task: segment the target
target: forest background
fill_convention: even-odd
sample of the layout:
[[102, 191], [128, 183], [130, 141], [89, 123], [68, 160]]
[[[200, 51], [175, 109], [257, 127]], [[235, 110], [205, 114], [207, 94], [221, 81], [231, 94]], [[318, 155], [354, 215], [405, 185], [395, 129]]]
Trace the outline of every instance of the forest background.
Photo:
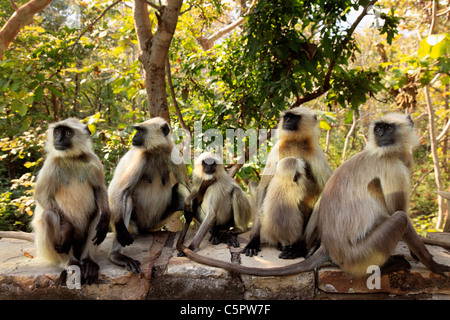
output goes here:
[[[411, 114], [422, 143], [414, 153], [415, 165], [412, 178], [410, 215], [418, 232], [450, 230], [446, 202], [433, 191], [450, 191], [449, 119], [450, 41], [449, 27], [450, 1], [377, 0], [270, 0], [227, 0], [137, 0], [133, 1], [73, 0], [3, 0], [0, 4], [0, 230], [28, 230], [35, 204], [33, 194], [36, 176], [44, 160], [45, 132], [49, 123], [73, 116], [82, 119], [91, 129], [95, 151], [104, 164], [107, 185], [120, 158], [128, 150], [134, 131], [131, 125], [154, 116], [164, 116], [174, 128], [182, 128], [192, 133], [195, 121], [202, 121], [203, 130], [218, 129], [225, 135], [226, 129], [275, 129], [280, 112], [291, 107], [301, 105], [314, 109], [319, 114], [320, 142], [333, 169], [366, 146], [368, 124], [384, 113], [393, 111]], [[249, 180], [259, 180], [260, 164], [231, 164], [228, 169], [245, 190]]]

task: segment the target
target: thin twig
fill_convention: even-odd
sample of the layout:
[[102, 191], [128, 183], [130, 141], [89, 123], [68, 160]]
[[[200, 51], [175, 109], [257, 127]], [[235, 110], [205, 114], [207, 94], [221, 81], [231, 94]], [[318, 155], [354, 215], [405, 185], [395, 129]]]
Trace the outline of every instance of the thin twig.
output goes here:
[[123, 1], [121, 0], [117, 0], [119, 1], [116, 1], [107, 7], [95, 20], [86, 26], [76, 40], [72, 45], [72, 50], [75, 46], [80, 40], [83, 35], [90, 30], [90, 28], [100, 20], [110, 9], [119, 3]]
[[[336, 56], [330, 63], [328, 67], [328, 71], [324, 79], [322, 86], [314, 92], [307, 94], [292, 104], [290, 108], [293, 108], [299, 106], [304, 103], [315, 99], [319, 97], [325, 93], [330, 89], [330, 82], [332, 73], [339, 56]], [[369, 8], [375, 4], [378, 0], [373, 0], [366, 5], [361, 13], [348, 30], [346, 37], [343, 40], [338, 46], [336, 52], [341, 52], [342, 50], [347, 44], [350, 40], [353, 33], [358, 25], [361, 21], [367, 14]]]
[[186, 130], [191, 134], [192, 133], [191, 129], [187, 126], [182, 116], [176, 97], [172, 81], [171, 72], [171, 68], [169, 59], [169, 55], [167, 53], [166, 60], [166, 68], [167, 80], [172, 99], [176, 112], [178, 118], [182, 128]]

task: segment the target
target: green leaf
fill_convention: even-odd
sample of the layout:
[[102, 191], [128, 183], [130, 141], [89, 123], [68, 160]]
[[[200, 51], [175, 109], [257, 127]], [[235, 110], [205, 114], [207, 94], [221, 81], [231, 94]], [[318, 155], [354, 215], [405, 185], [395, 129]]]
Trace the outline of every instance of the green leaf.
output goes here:
[[62, 95], [62, 94], [57, 88], [52, 85], [48, 84], [45, 85], [47, 89], [51, 91], [56, 97], [61, 97]]
[[42, 100], [43, 92], [43, 87], [41, 86], [39, 86], [35, 89], [34, 94], [34, 101], [36, 101], [37, 102]]

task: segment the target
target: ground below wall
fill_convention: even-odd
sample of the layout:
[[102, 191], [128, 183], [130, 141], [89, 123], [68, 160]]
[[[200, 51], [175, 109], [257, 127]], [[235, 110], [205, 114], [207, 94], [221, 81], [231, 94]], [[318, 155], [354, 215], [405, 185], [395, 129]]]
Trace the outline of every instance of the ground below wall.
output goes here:
[[[309, 300], [330, 299], [450, 299], [450, 282], [449, 278], [431, 273], [426, 267], [412, 258], [405, 244], [399, 243], [395, 253], [405, 256], [412, 266], [409, 272], [403, 271], [382, 275], [377, 283], [374, 274], [368, 274], [366, 278], [358, 279], [349, 278], [338, 268], [331, 265], [325, 266], [313, 272], [307, 272], [299, 275], [278, 277], [258, 277], [235, 274], [224, 270], [195, 263], [184, 257], [178, 257], [175, 245], [179, 233], [166, 231], [138, 237], [132, 245], [124, 249], [125, 254], [141, 261], [141, 274], [134, 274], [112, 264], [107, 258], [107, 253], [111, 247], [113, 235], [109, 233], [105, 240], [99, 247], [97, 258], [101, 272], [98, 283], [91, 285], [82, 285], [80, 289], [70, 289], [66, 286], [57, 285], [56, 281], [61, 271], [58, 267], [46, 266], [37, 258], [34, 244], [28, 241], [12, 239], [0, 239], [0, 299], [75, 299], [166, 300], [229, 299], [248, 300], [305, 299]], [[250, 258], [240, 254], [240, 248], [230, 248], [223, 244], [213, 246], [204, 240], [200, 247], [199, 254], [226, 261], [233, 261], [247, 266], [274, 267], [290, 264], [302, 259], [284, 260], [278, 258], [279, 250], [264, 245], [258, 256]], [[440, 247], [427, 246], [437, 262], [450, 266], [450, 252]], [[450, 242], [450, 234], [437, 234], [432, 236]], [[242, 248], [248, 240], [248, 232], [239, 237]], [[187, 244], [194, 233], [190, 231], [186, 240]]]

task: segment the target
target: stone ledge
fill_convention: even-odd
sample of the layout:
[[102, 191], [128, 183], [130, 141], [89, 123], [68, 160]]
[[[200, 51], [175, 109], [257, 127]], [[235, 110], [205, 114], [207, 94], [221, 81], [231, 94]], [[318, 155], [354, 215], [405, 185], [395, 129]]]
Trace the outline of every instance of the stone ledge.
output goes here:
[[[0, 239], [0, 299], [90, 299], [153, 300], [164, 299], [168, 300], [225, 299], [251, 300], [258, 299], [428, 299], [450, 299], [450, 279], [434, 274], [412, 258], [405, 244], [399, 243], [395, 253], [404, 255], [412, 266], [410, 272], [397, 272], [381, 276], [381, 289], [368, 289], [366, 284], [367, 278], [359, 279], [351, 279], [338, 268], [330, 265], [317, 270], [292, 276], [274, 277], [257, 277], [231, 273], [225, 270], [195, 263], [184, 257], [177, 257], [176, 242], [179, 233], [167, 232], [156, 232], [149, 235], [138, 237], [132, 245], [124, 249], [124, 253], [141, 261], [141, 274], [137, 275], [112, 264], [106, 257], [112, 244], [113, 235], [109, 234], [100, 246], [96, 261], [100, 264], [100, 275], [98, 283], [89, 286], [83, 285], [81, 289], [72, 289], [54, 284], [61, 271], [59, 267], [45, 266], [35, 256], [34, 244], [28, 241], [13, 239]], [[301, 261], [303, 259], [287, 260], [279, 259], [277, 249], [263, 244], [261, 252], [255, 257], [250, 258], [239, 254], [240, 249], [230, 248], [223, 244], [213, 246], [204, 240], [200, 247], [199, 254], [230, 262], [232, 252], [243, 265], [261, 267], [276, 267]], [[450, 266], [450, 252], [439, 247], [427, 246], [437, 261]], [[249, 233], [239, 236], [242, 248], [248, 240]], [[185, 242], [188, 244], [194, 233], [191, 229]]]

